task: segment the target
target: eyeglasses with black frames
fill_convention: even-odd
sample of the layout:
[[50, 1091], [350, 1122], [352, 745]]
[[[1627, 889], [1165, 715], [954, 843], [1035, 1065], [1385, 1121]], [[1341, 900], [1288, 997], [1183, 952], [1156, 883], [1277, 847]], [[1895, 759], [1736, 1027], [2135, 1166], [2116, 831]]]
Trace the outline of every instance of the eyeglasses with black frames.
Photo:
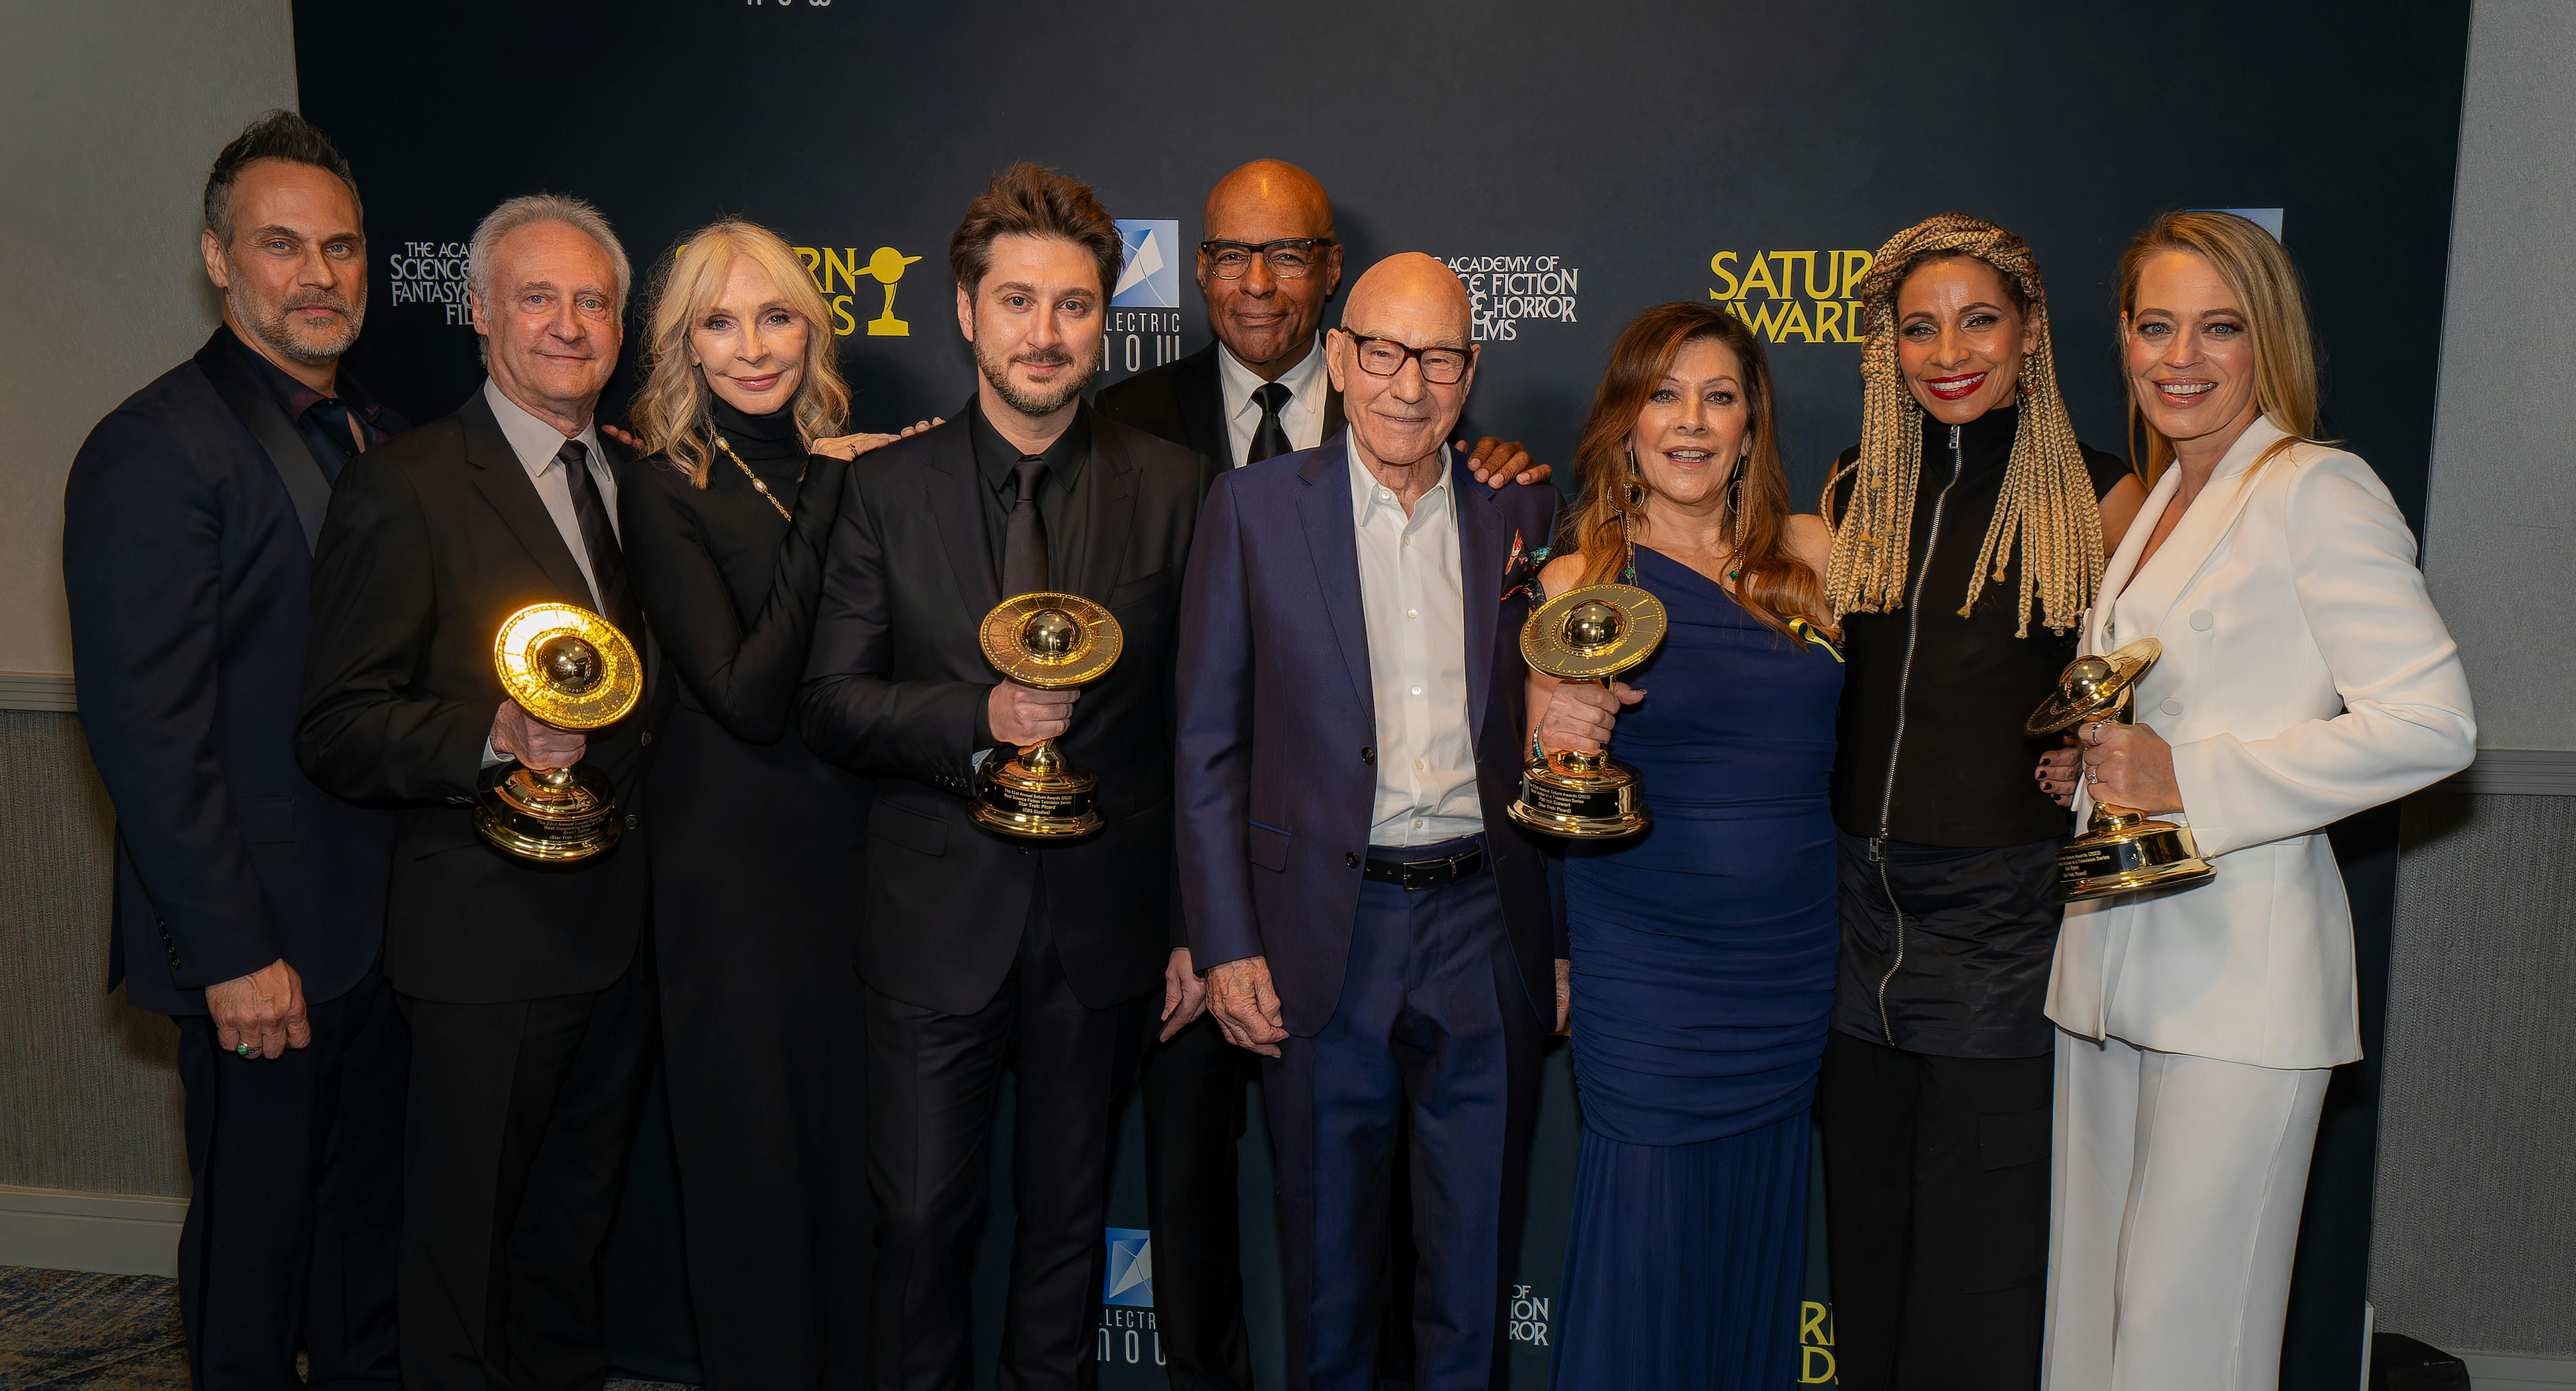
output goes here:
[[1259, 244], [1214, 240], [1202, 242], [1199, 248], [1216, 278], [1230, 281], [1241, 278], [1249, 269], [1255, 255], [1263, 258], [1273, 278], [1288, 280], [1305, 278], [1324, 258], [1335, 242], [1330, 238], [1282, 238]]
[[1336, 329], [1352, 339], [1358, 364], [1362, 370], [1379, 377], [1392, 377], [1401, 371], [1408, 358], [1416, 361], [1426, 382], [1435, 385], [1453, 385], [1463, 379], [1474, 358], [1470, 349], [1441, 346], [1417, 348], [1386, 338], [1359, 335]]

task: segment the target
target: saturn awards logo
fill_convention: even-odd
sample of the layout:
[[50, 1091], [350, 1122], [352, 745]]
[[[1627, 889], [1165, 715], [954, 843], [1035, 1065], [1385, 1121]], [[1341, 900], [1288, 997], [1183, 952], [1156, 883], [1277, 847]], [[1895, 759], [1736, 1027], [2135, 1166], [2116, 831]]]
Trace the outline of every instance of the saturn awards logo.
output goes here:
[[1714, 254], [1707, 266], [1719, 283], [1709, 289], [1708, 295], [1747, 323], [1768, 342], [1859, 343], [1865, 337], [1859, 293], [1874, 260], [1871, 252], [1854, 249], [1741, 252], [1727, 249]]
[[1107, 1250], [1096, 1361], [1133, 1366], [1150, 1363], [1160, 1368], [1165, 1361], [1154, 1316], [1152, 1246], [1150, 1230], [1109, 1227], [1103, 1233]]
[[1179, 356], [1182, 328], [1179, 223], [1175, 220], [1117, 219], [1125, 262], [1109, 300], [1103, 372], [1135, 372], [1172, 361]]
[[1445, 263], [1461, 280], [1470, 295], [1472, 320], [1471, 341], [1479, 343], [1515, 341], [1524, 322], [1578, 323], [1579, 270], [1558, 255], [1462, 255], [1443, 258]]
[[442, 307], [445, 324], [471, 326], [471, 311], [467, 294], [469, 251], [467, 241], [406, 241], [388, 260], [388, 301], [391, 305], [434, 304]]
[[[896, 313], [897, 291], [908, 267], [921, 260], [921, 255], [905, 255], [892, 246], [880, 246], [863, 259], [855, 247], [821, 248], [800, 245], [793, 248], [820, 292], [826, 297], [836, 336], [850, 336], [863, 330], [866, 336], [910, 336], [911, 324]], [[872, 307], [878, 311], [873, 318], [861, 319]]]

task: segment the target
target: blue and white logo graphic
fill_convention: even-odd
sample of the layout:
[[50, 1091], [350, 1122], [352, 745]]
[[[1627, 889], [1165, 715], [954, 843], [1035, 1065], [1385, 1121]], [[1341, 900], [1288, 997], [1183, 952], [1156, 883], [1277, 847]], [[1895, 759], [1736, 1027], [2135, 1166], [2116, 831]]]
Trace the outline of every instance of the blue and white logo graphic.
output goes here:
[[1152, 1308], [1154, 1304], [1150, 1231], [1146, 1229], [1105, 1228], [1107, 1256], [1103, 1295], [1105, 1306]]
[[1179, 308], [1180, 262], [1178, 251], [1179, 223], [1175, 220], [1118, 220], [1117, 225], [1125, 251], [1125, 264], [1110, 301], [1112, 307], [1174, 309]]

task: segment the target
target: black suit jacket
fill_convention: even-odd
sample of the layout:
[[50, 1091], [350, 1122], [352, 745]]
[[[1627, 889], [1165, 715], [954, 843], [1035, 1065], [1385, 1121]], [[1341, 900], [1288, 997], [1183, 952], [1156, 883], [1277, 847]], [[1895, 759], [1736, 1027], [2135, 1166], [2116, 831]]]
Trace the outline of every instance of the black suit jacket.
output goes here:
[[[574, 559], [479, 389], [460, 410], [366, 453], [346, 470], [334, 493], [314, 563], [314, 642], [297, 737], [297, 757], [316, 783], [352, 801], [399, 809], [386, 956], [387, 974], [405, 994], [452, 1003], [505, 1002], [604, 989], [627, 968], [644, 917], [647, 887], [645, 837], [637, 833], [649, 736], [668, 683], [648, 677], [648, 697], [621, 722], [589, 733], [586, 759], [614, 779], [629, 828], [615, 849], [571, 867], [534, 866], [485, 844], [471, 822], [483, 748], [504, 693], [493, 665], [493, 638], [506, 615], [536, 601], [595, 605]], [[633, 462], [613, 440], [602, 439], [614, 467]], [[646, 634], [628, 633], [642, 651]]]
[[117, 811], [111, 975], [137, 1007], [168, 1015], [205, 1014], [202, 990], [286, 959], [310, 1001], [329, 1001], [350, 989], [376, 960], [382, 938], [392, 817], [347, 804], [316, 787], [295, 765], [292, 724], [308, 648], [311, 544], [296, 505], [328, 494], [320, 466], [268, 391], [230, 360], [221, 329], [197, 355], [136, 392], [94, 428], [74, 460], [64, 498], [63, 562], [75, 655], [77, 701], [90, 753]]
[[[1234, 456], [1226, 424], [1218, 357], [1221, 347], [1214, 341], [1201, 350], [1140, 373], [1098, 392], [1097, 413], [1173, 443], [1185, 445], [1202, 456], [1205, 482], [1209, 483], [1241, 463]], [[1327, 383], [1323, 437], [1327, 441], [1342, 431], [1344, 421], [1342, 395]]]
[[1201, 462], [1188, 451], [1093, 414], [1091, 459], [1075, 487], [1088, 532], [1072, 589], [1111, 608], [1124, 630], [1124, 651], [1108, 676], [1083, 689], [1060, 748], [1097, 775], [1104, 830], [1071, 846], [1035, 848], [981, 829], [970, 820], [977, 716], [998, 678], [978, 646], [979, 622], [1001, 598], [990, 561], [969, 426], [963, 418], [863, 456], [850, 466], [830, 551], [798, 718], [815, 754], [874, 780], [857, 968], [870, 987], [904, 1002], [961, 1015], [983, 1008], [1013, 964], [1041, 870], [1049, 921], [1072, 989], [1088, 1005], [1101, 1008], [1153, 990], [1172, 944], [1173, 639], [1180, 585], [1203, 492]]

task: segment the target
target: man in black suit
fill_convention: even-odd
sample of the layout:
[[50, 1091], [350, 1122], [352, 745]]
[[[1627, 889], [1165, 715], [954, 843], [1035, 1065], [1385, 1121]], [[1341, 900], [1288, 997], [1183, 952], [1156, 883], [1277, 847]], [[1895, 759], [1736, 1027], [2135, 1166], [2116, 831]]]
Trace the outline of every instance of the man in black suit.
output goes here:
[[295, 765], [291, 723], [307, 654], [311, 547], [334, 484], [352, 459], [404, 427], [337, 369], [361, 327], [367, 294], [362, 216], [349, 166], [325, 137], [292, 112], [264, 114], [217, 155], [205, 190], [201, 243], [208, 275], [223, 292], [223, 325], [197, 354], [129, 398], [94, 429], [74, 461], [65, 495], [64, 561], [81, 723], [118, 817], [109, 986], [123, 979], [130, 1004], [176, 1019], [193, 1195], [182, 1230], [178, 1281], [190, 1369], [200, 1388], [294, 1385], [301, 1350], [315, 1386], [394, 1385], [398, 1376], [391, 1269], [401, 1208], [400, 1140], [408, 1035], [378, 967], [393, 818], [348, 804], [312, 784]]
[[[1330, 383], [1320, 342], [1325, 310], [1342, 280], [1343, 259], [1328, 193], [1308, 171], [1280, 160], [1260, 159], [1227, 173], [1207, 196], [1196, 271], [1215, 339], [1204, 349], [1101, 390], [1097, 413], [1194, 449], [1206, 462], [1207, 479], [1281, 453], [1315, 448], [1344, 430], [1342, 395]], [[1148, 1198], [1156, 1277], [1156, 1326], [1174, 1391], [1252, 1391], [1240, 1268], [1237, 1150], [1245, 1125], [1245, 1086], [1259, 1074], [1256, 1056], [1226, 1044], [1214, 1020], [1201, 1018], [1204, 989], [1185, 946], [1175, 946], [1161, 1034], [1143, 1061]], [[1517, 444], [1485, 436], [1468, 461], [1475, 478], [1491, 486], [1541, 483], [1551, 476]], [[1397, 1194], [1388, 1288], [1400, 1306], [1410, 1298], [1409, 1208]], [[1389, 1345], [1388, 1365], [1409, 1366], [1410, 1348]], [[1409, 1330], [1409, 1318], [1387, 1319], [1391, 1340]]]
[[[539, 724], [504, 695], [493, 666], [493, 638], [505, 616], [535, 601], [565, 601], [604, 614], [641, 648], [645, 634], [614, 531], [621, 448], [602, 442], [591, 417], [619, 353], [629, 263], [605, 221], [580, 200], [540, 194], [506, 201], [475, 230], [468, 287], [490, 377], [462, 409], [369, 453], [335, 491], [316, 557], [313, 651], [296, 746], [316, 783], [354, 801], [399, 809], [385, 964], [413, 1030], [401, 1291], [404, 1384], [413, 1390], [595, 1387], [606, 1368], [598, 1270], [647, 1073], [655, 1012], [646, 915], [645, 837], [635, 832], [654, 701], [586, 738]], [[475, 794], [516, 760], [541, 769], [586, 759], [614, 780], [626, 830], [616, 847], [578, 864], [537, 866], [486, 845], [472, 822]]]
[[[1089, 1387], [1096, 1378], [1092, 1321], [1100, 1296], [1111, 1115], [1172, 949], [1172, 640], [1180, 582], [1203, 489], [1195, 455], [1090, 412], [1080, 391], [1101, 365], [1105, 306], [1123, 257], [1115, 225], [1085, 185], [1023, 163], [1003, 173], [971, 206], [950, 247], [959, 322], [979, 365], [977, 395], [947, 424], [884, 447], [852, 469], [834, 532], [799, 721], [816, 753], [875, 780], [857, 951], [869, 1061], [869, 1180], [881, 1211], [868, 1342], [876, 1388], [969, 1387], [970, 1273], [986, 1200], [993, 1107], [1003, 1067], [1016, 1070], [1016, 1218], [1002, 1387]], [[1053, 588], [1104, 603], [1122, 626], [1125, 649], [1107, 675], [1077, 692], [1043, 692], [998, 678], [979, 646], [979, 624], [1002, 597]], [[1082, 840], [1039, 847], [987, 832], [970, 819], [970, 798], [987, 761], [1056, 735], [1066, 756], [1095, 773], [1104, 829]]]

